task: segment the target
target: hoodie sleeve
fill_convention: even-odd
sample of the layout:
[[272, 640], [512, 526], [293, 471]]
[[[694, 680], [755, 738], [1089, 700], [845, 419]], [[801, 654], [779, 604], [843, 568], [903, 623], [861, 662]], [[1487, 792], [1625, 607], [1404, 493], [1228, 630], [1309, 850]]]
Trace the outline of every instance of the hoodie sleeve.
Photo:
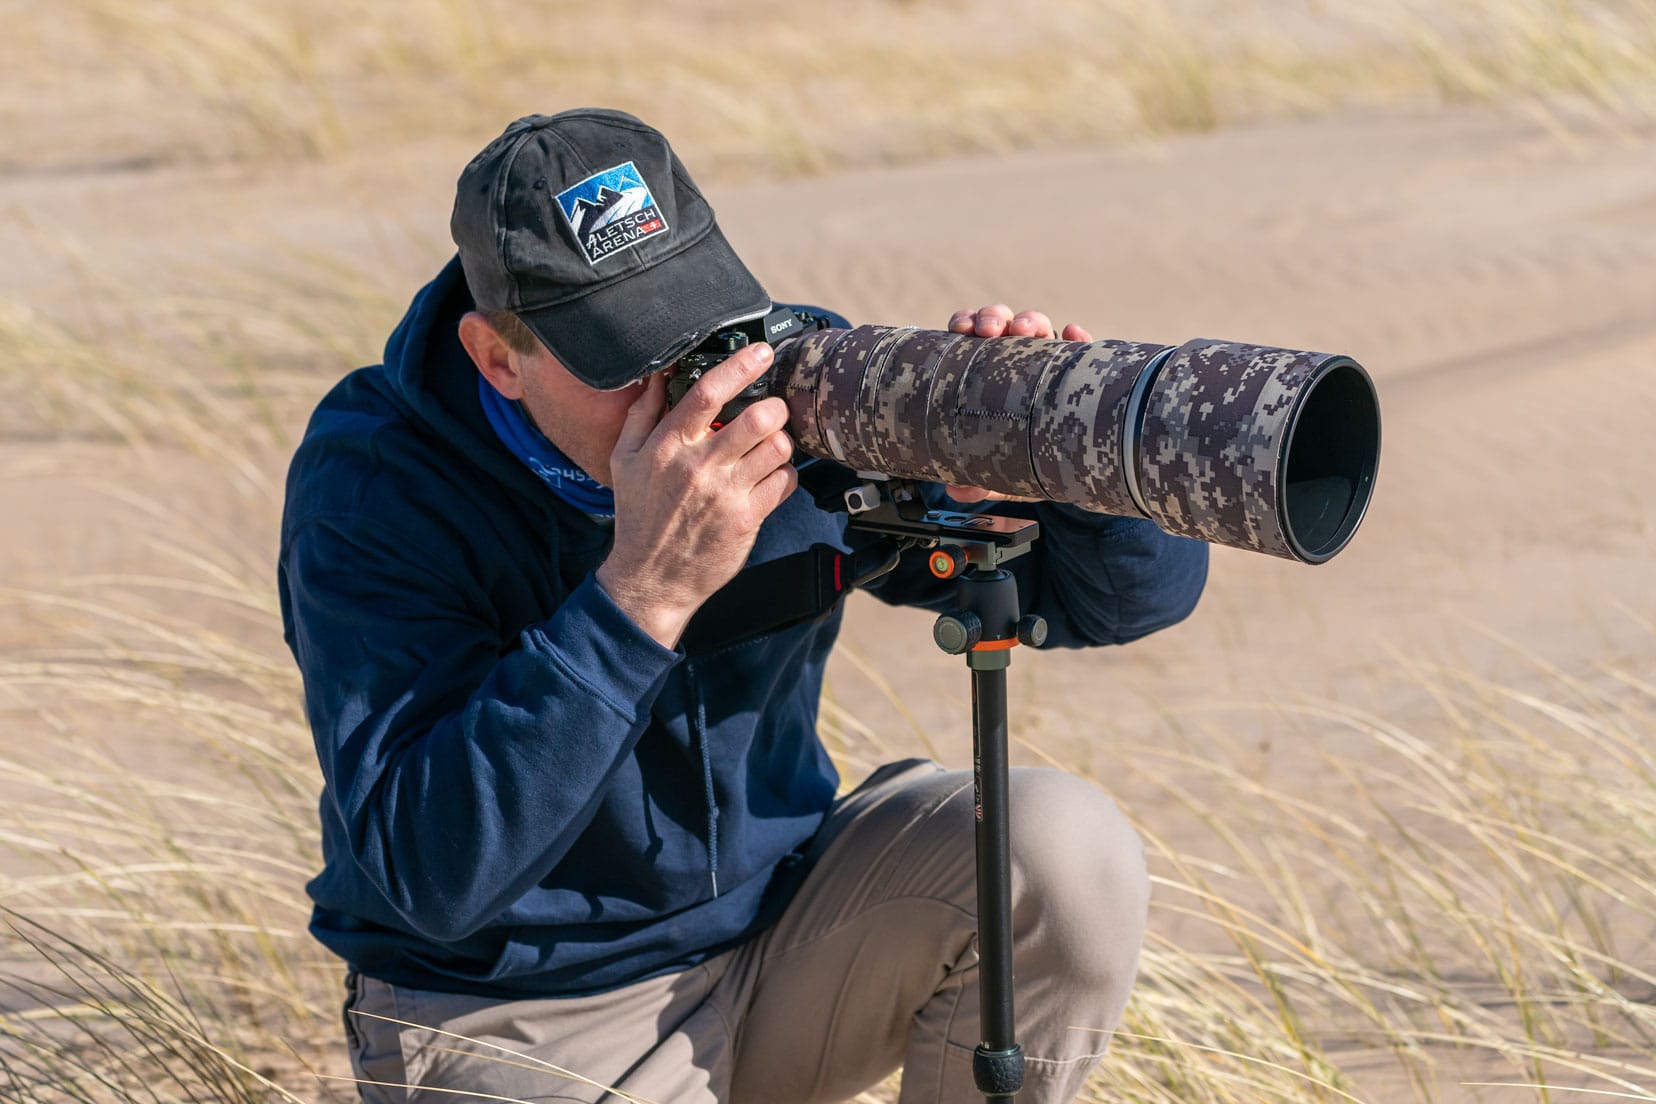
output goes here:
[[[1192, 612], [1205, 585], [1209, 548], [1204, 542], [1165, 533], [1146, 519], [1096, 514], [1062, 503], [993, 503], [991, 513], [1036, 519], [1042, 528], [1032, 550], [1006, 564], [1017, 580], [1022, 612], [1040, 614], [1048, 623], [1047, 647], [1078, 647], [1126, 643], [1181, 621]], [[910, 553], [894, 571], [870, 587], [870, 593], [890, 604], [917, 606], [941, 612], [954, 606], [955, 582], [936, 580], [925, 566], [924, 557]], [[942, 503], [942, 488], [933, 486], [926, 491]]]
[[282, 592], [291, 645], [303, 675], [307, 708], [327, 786], [324, 802], [343, 826], [352, 855], [362, 874], [414, 931], [439, 942], [454, 942], [481, 928], [548, 874], [592, 817], [613, 774], [649, 724], [649, 712], [679, 654], [663, 648], [635, 625], [589, 576], [547, 620], [524, 628], [507, 648], [475, 584], [408, 549], [420, 546], [359, 516], [311, 518], [290, 537], [280, 562]]

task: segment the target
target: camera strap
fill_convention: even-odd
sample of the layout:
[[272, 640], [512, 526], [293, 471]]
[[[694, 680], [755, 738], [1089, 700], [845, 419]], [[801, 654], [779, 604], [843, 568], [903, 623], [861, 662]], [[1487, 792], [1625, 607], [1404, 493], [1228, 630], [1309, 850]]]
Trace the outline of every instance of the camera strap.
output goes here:
[[806, 550], [745, 569], [703, 603], [686, 628], [681, 644], [689, 655], [705, 655], [768, 632], [821, 616], [837, 605], [846, 588], [845, 554], [819, 543]]
[[851, 554], [820, 543], [805, 550], [745, 569], [705, 602], [689, 623], [680, 642], [688, 655], [703, 656], [792, 625], [819, 618], [833, 610], [851, 589], [894, 568], [900, 551], [895, 541], [883, 541]]
[[[851, 590], [895, 568], [902, 548], [896, 540], [882, 539], [848, 554], [824, 543], [744, 570], [705, 602], [688, 624], [681, 642], [688, 655], [706, 655], [774, 631], [827, 615]], [[844, 509], [844, 492], [861, 481], [856, 474], [836, 463], [800, 456], [796, 463], [801, 487], [825, 510]]]

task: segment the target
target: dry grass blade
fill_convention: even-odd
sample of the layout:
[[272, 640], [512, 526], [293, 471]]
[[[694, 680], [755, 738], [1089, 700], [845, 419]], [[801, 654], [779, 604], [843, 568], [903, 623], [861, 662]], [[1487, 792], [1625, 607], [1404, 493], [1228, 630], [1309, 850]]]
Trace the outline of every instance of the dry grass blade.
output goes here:
[[[327, 1093], [316, 1079], [340, 1077], [338, 965], [307, 936], [304, 881], [317, 866], [317, 771], [269, 580], [283, 465], [307, 406], [342, 371], [372, 357], [402, 295], [384, 275], [327, 257], [291, 254], [262, 269], [202, 273], [189, 293], [138, 294], [88, 270], [73, 325], [21, 301], [0, 301], [0, 420], [9, 440], [89, 448], [98, 506], [132, 527], [131, 563], [5, 583], [0, 616], [16, 627], [1, 658], [0, 897], [18, 935], [1, 946], [0, 1097], [22, 1101], [288, 1102]], [[1649, 1100], [1656, 1082], [1656, 780], [1656, 647], [1568, 670], [1518, 652], [1519, 679], [1402, 656], [1376, 676], [1412, 704], [1377, 716], [1333, 702], [1226, 701], [1205, 712], [1158, 701], [1150, 734], [1112, 744], [1110, 784], [1148, 839], [1156, 895], [1138, 991], [1087, 1098], [1140, 1104], [1438, 1100], [1455, 1084], [1501, 1084], [1551, 1100], [1573, 1094]], [[162, 0], [140, 11], [83, 0], [16, 13], [9, 73], [32, 80], [47, 58], [14, 56], [42, 23], [96, 30], [79, 48], [139, 53], [157, 36], [177, 36], [138, 64], [132, 102], [166, 107], [134, 156], [157, 161], [228, 155], [272, 166], [293, 153], [327, 158], [370, 125], [381, 135], [494, 133], [504, 115], [580, 93], [643, 109], [722, 172], [792, 172], [937, 153], [1190, 129], [1402, 99], [1521, 101], [1560, 125], [1648, 126], [1656, 9], [1648, 1], [1324, 7], [1318, 50], [1233, 8], [1139, 3], [1037, 5], [1011, 28], [998, 8], [863, 1], [756, 26], [724, 2], [651, 13], [675, 55], [619, 67], [597, 47], [637, 13], [596, 12], [587, 56], [540, 50], [567, 11], [488, 0], [414, 0], [387, 26], [361, 4], [267, 6]], [[837, 692], [823, 703], [821, 732], [849, 781], [907, 748]], [[110, 468], [173, 463], [197, 458], [234, 504], [215, 525], [163, 477], [152, 494], [110, 476]], [[693, 24], [698, 33], [738, 36], [753, 65], [737, 74], [723, 54], [680, 50], [674, 31]], [[6, 158], [36, 157], [35, 168], [84, 162], [88, 148], [18, 141]], [[1247, 731], [1269, 730], [1304, 763], [1265, 766]], [[492, 75], [511, 67], [543, 102], [504, 104]], [[891, 684], [854, 654], [846, 658], [926, 741]], [[666, 105], [636, 74], [651, 65], [685, 90]], [[502, 16], [522, 17], [521, 36], [492, 32]], [[894, 1099], [891, 1083], [858, 1098], [865, 1104]]]
[[473, 1050], [456, 1050], [451, 1052], [525, 1068], [545, 1071], [616, 1096], [630, 1104], [656, 1104], [654, 1102], [591, 1079], [558, 1065], [501, 1045], [479, 1041], [453, 1032], [391, 1017], [353, 1010], [353, 1014], [366, 1018], [385, 1021], [439, 1036], [480, 1045], [521, 1061], [511, 1062], [479, 1054]]
[[[123, 97], [143, 105], [152, 127], [144, 134], [47, 124], [7, 156], [19, 165], [84, 167], [226, 158], [280, 161], [342, 155], [371, 135], [379, 143], [437, 133], [485, 138], [513, 115], [584, 101], [612, 104], [653, 118], [704, 166], [728, 172], [817, 172], [842, 165], [1209, 129], [1241, 122], [1425, 102], [1514, 101], [1559, 128], [1637, 125], [1656, 114], [1656, 7], [1647, 0], [1481, 0], [1447, 7], [1410, 0], [1240, 7], [1205, 0], [1173, 6], [1141, 0], [1041, 0], [1008, 23], [990, 6], [862, 0], [777, 18], [740, 0], [657, 6], [646, 37], [618, 10], [504, 0], [429, 0], [401, 5], [392, 20], [371, 0], [324, 4], [311, 0], [274, 9], [250, 1], [161, 0], [138, 6], [101, 0], [73, 0], [48, 10], [21, 9], [15, 42], [57, 40], [60, 54], [0, 48], [0, 68], [73, 104]], [[743, 63], [732, 65], [726, 43], [740, 41]], [[569, 44], [567, 26], [580, 20], [580, 46]]]

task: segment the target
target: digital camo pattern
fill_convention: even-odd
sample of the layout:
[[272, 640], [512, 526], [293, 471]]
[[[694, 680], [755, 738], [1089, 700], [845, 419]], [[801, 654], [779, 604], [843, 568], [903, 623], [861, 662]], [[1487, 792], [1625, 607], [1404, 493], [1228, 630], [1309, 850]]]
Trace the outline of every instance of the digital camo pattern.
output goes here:
[[1141, 513], [1132, 499], [1124, 466], [1124, 439], [1128, 402], [1138, 377], [1168, 345], [1103, 340], [1071, 347], [1073, 351], [1055, 360], [1038, 393], [1031, 431], [1031, 449], [1042, 497], [1070, 502], [1088, 510], [1135, 516]]
[[777, 351], [772, 373], [771, 393], [784, 399], [789, 409], [789, 429], [796, 442], [807, 451], [824, 458], [832, 458], [831, 452], [826, 449], [817, 416], [818, 399], [824, 363], [836, 347], [851, 331], [839, 329], [816, 331], [808, 337], [785, 342]]
[[831, 353], [822, 359], [812, 397], [815, 407], [817, 435], [825, 454], [857, 470], [872, 471], [863, 442], [871, 427], [863, 426], [868, 408], [865, 383], [871, 372], [877, 376], [880, 368], [879, 354], [896, 340], [897, 336], [910, 330], [866, 326], [847, 331], [836, 340], [833, 329], [802, 338], [800, 342], [814, 344], [817, 338], [833, 342]]
[[1066, 500], [1096, 511], [1136, 513], [1121, 469], [1124, 404], [1141, 369], [1166, 346], [1112, 341], [1082, 343], [1023, 337], [984, 338], [941, 331], [865, 326], [848, 331], [830, 330], [808, 334], [782, 346], [773, 389], [790, 405], [792, 433], [805, 451], [841, 461], [858, 470], [979, 487], [1017, 495]]
[[859, 454], [870, 458], [863, 470], [884, 472], [899, 467], [909, 470], [932, 471], [930, 443], [925, 434], [900, 434], [891, 432], [896, 425], [923, 426], [940, 357], [952, 346], [957, 335], [931, 330], [893, 329], [870, 335], [855, 329], [849, 341], [867, 343], [870, 358], [854, 408], [834, 404], [835, 429]]
[[1152, 519], [1167, 532], [1295, 559], [1284, 532], [1280, 508], [1281, 460], [1296, 406], [1326, 365], [1347, 359], [1321, 353], [1198, 339], [1182, 345], [1170, 355], [1148, 395], [1137, 457], [1141, 492]]
[[[1096, 512], [1138, 516], [1123, 461], [1130, 399], [1136, 381], [1169, 346], [1108, 340], [1082, 343], [1030, 338], [987, 338], [911, 328], [864, 326], [851, 330], [821, 330], [788, 342], [779, 349], [773, 390], [789, 403], [791, 432], [802, 449], [861, 470], [1069, 502]], [[1298, 404], [1321, 371], [1346, 357], [1202, 339], [1172, 349], [1145, 397], [1141, 432], [1133, 454], [1140, 489], [1151, 519], [1166, 531], [1293, 559], [1279, 508], [1282, 453]]]
[[957, 334], [961, 342], [969, 345], [972, 351], [933, 409], [926, 429], [935, 456], [949, 458], [952, 475], [948, 482], [1023, 496], [1045, 497], [1034, 471], [1029, 442], [1032, 413], [1039, 385], [1051, 360], [1068, 350], [1071, 343], [1028, 337], [983, 338]]

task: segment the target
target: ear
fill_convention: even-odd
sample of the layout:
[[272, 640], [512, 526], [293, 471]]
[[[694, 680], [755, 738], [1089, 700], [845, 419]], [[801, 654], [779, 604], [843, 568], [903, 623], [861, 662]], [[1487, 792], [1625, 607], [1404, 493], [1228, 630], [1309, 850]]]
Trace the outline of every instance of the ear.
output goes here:
[[480, 312], [472, 311], [465, 314], [459, 322], [458, 331], [459, 339], [478, 370], [503, 397], [513, 401], [522, 399], [524, 394], [522, 378], [506, 343]]

